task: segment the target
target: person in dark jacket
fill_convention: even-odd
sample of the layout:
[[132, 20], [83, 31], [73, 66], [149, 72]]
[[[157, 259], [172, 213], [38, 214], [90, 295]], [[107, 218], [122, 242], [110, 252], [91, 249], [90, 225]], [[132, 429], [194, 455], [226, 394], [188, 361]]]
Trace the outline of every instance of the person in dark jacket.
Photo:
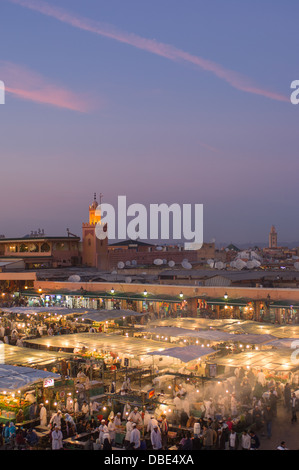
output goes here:
[[284, 390], [284, 398], [285, 406], [288, 412], [290, 410], [291, 396], [291, 388], [289, 383], [286, 383]]
[[264, 410], [263, 415], [263, 417], [267, 432], [267, 438], [270, 439], [272, 435], [272, 427], [273, 413], [269, 404], [268, 404]]
[[250, 450], [257, 450], [260, 446], [260, 442], [259, 438], [255, 433], [253, 430], [251, 432], [250, 430], [251, 443]]
[[39, 438], [35, 431], [31, 428], [28, 431], [26, 438], [26, 442], [27, 442], [30, 449], [36, 449], [38, 445], [39, 439]]

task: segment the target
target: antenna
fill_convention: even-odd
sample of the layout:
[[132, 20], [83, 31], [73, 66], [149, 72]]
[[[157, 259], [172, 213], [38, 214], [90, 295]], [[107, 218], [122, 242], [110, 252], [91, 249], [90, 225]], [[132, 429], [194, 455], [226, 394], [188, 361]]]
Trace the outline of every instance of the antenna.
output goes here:
[[104, 194], [100, 193], [100, 206], [102, 202], [103, 195]]

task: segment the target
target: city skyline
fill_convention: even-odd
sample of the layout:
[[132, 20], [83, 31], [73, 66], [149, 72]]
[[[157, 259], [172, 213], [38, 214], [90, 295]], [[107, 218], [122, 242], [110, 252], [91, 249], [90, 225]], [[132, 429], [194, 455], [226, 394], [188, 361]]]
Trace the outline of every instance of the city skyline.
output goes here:
[[204, 204], [204, 241], [215, 239], [217, 243], [267, 243], [270, 227], [274, 224], [278, 233], [278, 242], [299, 240], [299, 222], [296, 216], [297, 180], [298, 116], [299, 108], [290, 103], [290, 83], [299, 77], [298, 67], [293, 57], [297, 42], [296, 5], [291, 12], [280, 2], [265, 0], [262, 5], [256, 0], [241, 6], [233, 0], [224, 5], [218, 0], [211, 4], [201, 1], [186, 6], [175, 0], [140, 5], [136, 0], [127, 2], [58, 1], [4, 0], [1, 5], [1, 42], [5, 45], [0, 62], [0, 78], [5, 84], [5, 105], [1, 105], [2, 202], [1, 233], [8, 237], [21, 237], [40, 227], [49, 235], [66, 234], [66, 228], [80, 236], [94, 192], [103, 193], [104, 202], [114, 204], [118, 195], [126, 194], [129, 203]]

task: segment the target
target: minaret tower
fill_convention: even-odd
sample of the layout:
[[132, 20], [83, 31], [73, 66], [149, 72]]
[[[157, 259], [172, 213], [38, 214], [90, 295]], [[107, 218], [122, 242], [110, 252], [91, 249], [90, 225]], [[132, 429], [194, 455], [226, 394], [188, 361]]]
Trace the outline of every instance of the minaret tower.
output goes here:
[[103, 240], [98, 239], [96, 236], [96, 225], [101, 222], [101, 216], [100, 207], [96, 199], [96, 193], [94, 193], [94, 199], [91, 205], [89, 205], [89, 223], [82, 223], [82, 261], [84, 265], [91, 267], [95, 267], [102, 270], [106, 270], [109, 269], [108, 256], [108, 241], [107, 237]]
[[275, 227], [272, 225], [269, 235], [269, 248], [277, 248], [277, 233]]

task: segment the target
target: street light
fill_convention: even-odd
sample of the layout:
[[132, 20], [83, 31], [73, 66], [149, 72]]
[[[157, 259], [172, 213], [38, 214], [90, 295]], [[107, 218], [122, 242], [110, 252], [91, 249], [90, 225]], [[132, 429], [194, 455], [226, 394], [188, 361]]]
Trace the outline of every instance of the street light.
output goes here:
[[226, 292], [224, 295], [224, 299], [227, 299], [228, 298], [228, 294]]
[[111, 294], [114, 294], [115, 291], [113, 287], [111, 289]]
[[183, 297], [183, 292], [179, 292], [181, 293], [179, 294], [182, 299]]
[[145, 288], [143, 295], [144, 294], [145, 297], [147, 294], [147, 292]]

